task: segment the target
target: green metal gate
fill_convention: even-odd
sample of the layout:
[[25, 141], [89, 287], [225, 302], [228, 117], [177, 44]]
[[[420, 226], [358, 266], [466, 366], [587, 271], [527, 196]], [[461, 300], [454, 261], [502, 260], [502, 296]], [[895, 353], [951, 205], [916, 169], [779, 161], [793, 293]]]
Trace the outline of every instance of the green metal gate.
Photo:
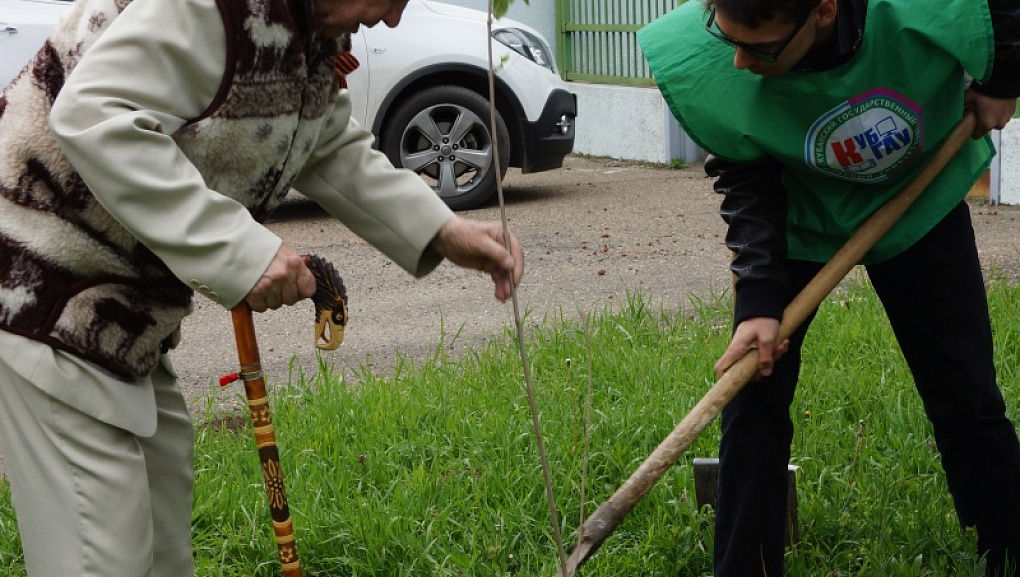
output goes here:
[[564, 79], [597, 83], [650, 86], [655, 84], [635, 38], [638, 29], [681, 4], [685, 0], [557, 0], [557, 65]]

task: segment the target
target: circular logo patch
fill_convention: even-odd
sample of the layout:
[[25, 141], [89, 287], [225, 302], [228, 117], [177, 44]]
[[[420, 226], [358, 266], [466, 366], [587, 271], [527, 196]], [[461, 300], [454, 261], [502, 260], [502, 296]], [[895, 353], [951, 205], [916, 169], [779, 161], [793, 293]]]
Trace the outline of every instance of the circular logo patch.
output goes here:
[[816, 121], [808, 133], [805, 148], [806, 161], [809, 166], [826, 174], [853, 181], [882, 181], [912, 158], [919, 151], [922, 137], [919, 121], [920, 107], [909, 99], [890, 90], [876, 89], [852, 98], [829, 111]]

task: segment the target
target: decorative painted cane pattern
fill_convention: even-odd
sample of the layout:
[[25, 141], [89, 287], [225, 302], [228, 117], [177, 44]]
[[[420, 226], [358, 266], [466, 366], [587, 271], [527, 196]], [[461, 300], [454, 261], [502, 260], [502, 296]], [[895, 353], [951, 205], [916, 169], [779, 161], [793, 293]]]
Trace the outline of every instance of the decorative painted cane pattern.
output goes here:
[[255, 336], [251, 310], [243, 302], [232, 310], [233, 319], [241, 369], [240, 374], [243, 379], [256, 443], [278, 550], [284, 577], [302, 577], [286, 494], [283, 474], [273, 428], [272, 419]]
[[291, 577], [291, 575], [300, 575], [300, 564], [298, 560], [293, 529], [289, 519], [282, 522], [274, 522], [274, 531], [276, 535], [276, 541], [283, 571], [284, 577]]
[[273, 518], [277, 519], [277, 510], [286, 513], [283, 517], [285, 519], [289, 517], [289, 512], [282, 473], [282, 471], [279, 460], [273, 459], [262, 461], [262, 471], [265, 482], [269, 506], [273, 514]]
[[249, 408], [253, 424], [256, 429], [264, 429], [267, 427], [272, 427], [271, 413], [268, 404], [268, 398], [263, 397], [262, 399], [252, 400], [249, 401]]

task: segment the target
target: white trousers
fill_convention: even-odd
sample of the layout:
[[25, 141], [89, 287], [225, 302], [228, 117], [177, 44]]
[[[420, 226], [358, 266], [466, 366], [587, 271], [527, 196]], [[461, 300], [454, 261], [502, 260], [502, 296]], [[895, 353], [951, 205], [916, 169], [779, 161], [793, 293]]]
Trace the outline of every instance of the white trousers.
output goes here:
[[[0, 446], [4, 454], [29, 577], [190, 577], [194, 575], [191, 542], [193, 467], [193, 427], [175, 376], [161, 363], [150, 377], [156, 404], [155, 434], [144, 438], [90, 416], [42, 391], [0, 359]], [[112, 378], [97, 389], [149, 386], [148, 382], [128, 385]], [[67, 387], [93, 387], [93, 382], [67, 383]]]

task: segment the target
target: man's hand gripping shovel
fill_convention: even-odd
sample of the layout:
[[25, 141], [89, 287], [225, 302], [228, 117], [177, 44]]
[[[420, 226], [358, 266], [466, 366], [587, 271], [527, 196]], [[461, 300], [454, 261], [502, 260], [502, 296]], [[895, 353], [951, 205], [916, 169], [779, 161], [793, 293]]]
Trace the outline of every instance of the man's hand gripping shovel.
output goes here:
[[[580, 528], [577, 543], [571, 548], [564, 574], [558, 571], [557, 577], [573, 576], [579, 566], [594, 554], [619, 523], [735, 396], [758, 373], [758, 351], [752, 350], [729, 369], [639, 467], [609, 499], [590, 515]], [[967, 111], [931, 160], [905, 188], [874, 213], [784, 310], [777, 342], [786, 340], [887, 231], [892, 227], [973, 133], [976, 121], [972, 111]]]
[[[251, 310], [244, 301], [231, 310], [241, 371], [220, 378], [220, 384], [225, 385], [240, 378], [244, 384], [263, 475], [277, 545], [284, 577], [301, 577], [301, 571], [272, 421]], [[324, 350], [334, 350], [341, 344], [348, 317], [346, 290], [340, 277], [332, 265], [320, 257], [308, 255], [305, 263], [316, 278], [316, 292], [312, 299], [315, 310], [315, 347]]]

